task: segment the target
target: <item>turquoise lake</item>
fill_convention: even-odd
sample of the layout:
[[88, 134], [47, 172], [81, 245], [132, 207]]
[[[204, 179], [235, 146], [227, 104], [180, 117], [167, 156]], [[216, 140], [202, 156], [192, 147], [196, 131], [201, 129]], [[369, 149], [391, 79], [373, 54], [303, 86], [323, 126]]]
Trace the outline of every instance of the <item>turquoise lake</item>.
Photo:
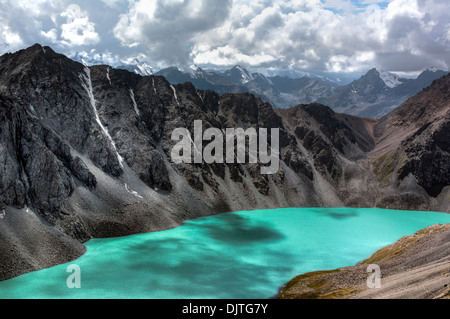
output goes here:
[[[288, 208], [284, 209], [247, 211], [222, 214], [188, 221], [182, 226], [165, 231], [108, 239], [93, 239], [86, 243], [87, 252], [75, 261], [20, 276], [0, 283], [0, 298], [76, 298], [191, 299], [201, 298], [212, 299], [263, 299], [273, 297], [280, 287], [294, 277], [302, 273], [354, 265], [360, 261], [369, 257], [377, 250], [396, 241], [401, 237], [437, 223], [450, 223], [450, 214], [430, 212], [401, 211], [376, 209], [332, 208]], [[66, 280], [72, 273], [67, 271], [70, 265], [78, 265], [81, 272], [81, 288], [69, 289]]]

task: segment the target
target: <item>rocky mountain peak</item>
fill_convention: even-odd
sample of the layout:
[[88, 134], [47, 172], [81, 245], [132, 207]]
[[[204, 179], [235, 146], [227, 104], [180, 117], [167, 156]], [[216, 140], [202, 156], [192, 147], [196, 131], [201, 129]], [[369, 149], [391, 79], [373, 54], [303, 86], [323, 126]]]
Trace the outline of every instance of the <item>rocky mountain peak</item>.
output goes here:
[[376, 69], [379, 74], [380, 78], [384, 81], [385, 85], [389, 87], [390, 88], [394, 88], [402, 84], [403, 82], [403, 80], [399, 78], [399, 76], [393, 73], [377, 68]]
[[240, 65], [236, 65], [231, 69], [225, 72], [224, 74], [236, 82], [240, 82], [240, 83], [244, 84], [253, 80], [253, 75], [248, 71]]
[[358, 80], [354, 81], [354, 86], [366, 86], [371, 85], [375, 87], [382, 87], [387, 86], [385, 82], [383, 81], [382, 74], [383, 72], [376, 68], [373, 68], [370, 70]]

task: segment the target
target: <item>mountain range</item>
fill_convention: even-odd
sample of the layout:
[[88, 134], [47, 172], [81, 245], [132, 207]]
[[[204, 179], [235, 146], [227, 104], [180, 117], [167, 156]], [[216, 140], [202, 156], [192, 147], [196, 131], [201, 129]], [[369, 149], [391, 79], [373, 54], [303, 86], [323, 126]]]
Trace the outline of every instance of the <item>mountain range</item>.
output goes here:
[[415, 79], [401, 78], [395, 74], [379, 70], [375, 68], [370, 70], [366, 74], [346, 85], [339, 85], [334, 81], [320, 77], [304, 76], [300, 78], [292, 78], [285, 76], [279, 76], [267, 77], [261, 73], [252, 73], [240, 66], [236, 66], [231, 69], [221, 73], [204, 71], [200, 68], [194, 66], [187, 71], [173, 67], [162, 70], [154, 74], [165, 76], [170, 83], [175, 84], [190, 82], [200, 89], [211, 89], [221, 93], [249, 92], [278, 108], [288, 108], [296, 105], [317, 102], [331, 107], [334, 111], [359, 116], [375, 118], [385, 115], [432, 83], [432, 81], [446, 74], [444, 70], [429, 69], [425, 70]]
[[99, 65], [109, 65], [112, 67], [120, 69], [124, 69], [137, 74], [144, 76], [151, 75], [154, 73], [154, 69], [144, 60], [141, 61], [141, 59], [137, 57], [132, 58], [123, 60], [116, 57], [114, 57], [107, 53], [103, 54], [95, 53], [96, 52], [89, 53], [82, 51], [69, 56], [73, 60], [81, 63], [86, 66]]
[[375, 118], [385, 115], [392, 111], [409, 98], [413, 96], [429, 85], [435, 80], [447, 74], [447, 72], [434, 69], [428, 69], [424, 71], [415, 79], [411, 79], [401, 78], [394, 74], [388, 72], [384, 72], [374, 68], [360, 78], [345, 86], [341, 86], [335, 89], [332, 95], [319, 98], [318, 102], [331, 106], [337, 112], [341, 112], [355, 115]]
[[[190, 73], [172, 69], [173, 74], [197, 76], [199, 83], [183, 81], [176, 85], [162, 75], [145, 76], [106, 65], [86, 66], [37, 43], [26, 49], [0, 56], [0, 210], [4, 213], [0, 223], [0, 280], [74, 259], [85, 252], [83, 243], [92, 238], [112, 237], [166, 229], [178, 226], [188, 219], [231, 211], [288, 207], [373, 207], [450, 212], [450, 103], [450, 75], [444, 75], [387, 115], [376, 119], [335, 112], [332, 108], [319, 103], [301, 104], [287, 108], [274, 108], [262, 98], [244, 91], [253, 83], [274, 87], [284, 81], [247, 73], [237, 67], [222, 75], [193, 67]], [[280, 133], [280, 170], [274, 175], [261, 175], [262, 164], [176, 163], [170, 157], [175, 142], [171, 137], [175, 128], [186, 128], [193, 133], [195, 120], [202, 120], [204, 128], [278, 128]], [[393, 90], [412, 82], [399, 80], [390, 82]], [[327, 85], [321, 81], [313, 91]], [[213, 90], [218, 82], [223, 91]], [[197, 84], [212, 85], [204, 89]], [[226, 92], [232, 86], [234, 93]], [[332, 92], [342, 92], [335, 87]]]
[[[193, 83], [196, 88], [204, 90], [210, 89], [220, 94], [249, 92], [272, 104], [275, 108], [288, 108], [296, 105], [317, 102], [331, 107], [334, 111], [357, 116], [376, 118], [385, 115], [432, 83], [432, 81], [441, 77], [448, 72], [432, 68], [425, 70], [416, 78], [403, 78], [393, 73], [374, 68], [362, 76], [346, 83], [342, 84], [343, 73], [339, 76], [317, 72], [288, 72], [281, 70], [266, 71], [270, 76], [257, 72], [252, 72], [239, 65], [227, 70], [210, 70], [206, 71], [195, 65], [184, 67], [169, 67], [156, 72], [146, 63], [136, 58], [129, 61], [116, 61], [113, 67], [127, 70], [143, 76], [154, 74], [163, 76], [172, 84]], [[71, 58], [86, 65], [108, 64], [111, 60], [101, 55], [93, 55], [77, 53]]]

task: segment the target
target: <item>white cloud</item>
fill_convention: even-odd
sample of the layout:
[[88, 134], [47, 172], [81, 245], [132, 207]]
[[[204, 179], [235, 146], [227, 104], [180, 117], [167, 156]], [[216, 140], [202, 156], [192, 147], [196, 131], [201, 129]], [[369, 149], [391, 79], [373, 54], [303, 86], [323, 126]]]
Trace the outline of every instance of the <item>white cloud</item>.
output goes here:
[[101, 0], [104, 4], [111, 8], [117, 8], [118, 4], [125, 1], [126, 0]]
[[[450, 21], [450, 14], [442, 10], [436, 10], [436, 7], [443, 6], [443, 0], [422, 0], [363, 1], [369, 5], [356, 7], [349, 1], [337, 0], [315, 1], [302, 0], [294, 1], [272, 1], [269, 5], [263, 1], [252, 2], [235, 0], [229, 17], [223, 24], [196, 37], [193, 53], [194, 61], [199, 64], [218, 65], [225, 63], [229, 66], [233, 64], [246, 64], [254, 66], [260, 63], [266, 66], [285, 68], [327, 69], [331, 71], [362, 71], [385, 64], [397, 71], [410, 71], [414, 64], [420, 69], [433, 61], [447, 70], [450, 64], [447, 28], [442, 25], [442, 21]], [[379, 7], [376, 3], [383, 3], [388, 6]], [[402, 57], [410, 62], [401, 61]]]
[[194, 63], [207, 67], [228, 67], [237, 64], [258, 68], [286, 68], [344, 71], [364, 71], [374, 66], [397, 72], [413, 72], [431, 65], [447, 69], [450, 65], [450, 13], [447, 0], [363, 0], [359, 1], [339, 0], [183, 0], [119, 0], [85, 1], [82, 8], [78, 5], [70, 5], [71, 0], [38, 0], [34, 1], [16, 0], [0, 0], [1, 9], [0, 16], [0, 48], [1, 52], [12, 51], [38, 42], [56, 47], [61, 53], [95, 49], [98, 54], [108, 52], [123, 59], [141, 54], [146, 56], [154, 66], [180, 65]]
[[323, 0], [323, 3], [325, 8], [329, 8], [340, 11], [349, 12], [355, 11], [357, 7], [350, 1], [348, 0]]
[[46, 32], [42, 30], [40, 31], [42, 36], [43, 36], [49, 40], [49, 41], [53, 43], [57, 43], [58, 34], [56, 33], [58, 32], [56, 28], [52, 28], [52, 29]]
[[92, 22], [90, 22], [86, 12], [81, 11], [80, 7], [76, 4], [72, 4], [67, 7], [66, 11], [62, 12], [61, 16], [67, 18], [67, 22], [60, 27], [62, 31], [61, 36], [64, 40], [63, 43], [69, 46], [80, 46], [84, 45], [95, 44], [100, 41], [99, 33], [95, 32], [95, 24]]
[[188, 63], [191, 51], [192, 42], [194, 37], [221, 24], [227, 16], [231, 1], [201, 0], [172, 0], [168, 1], [146, 0], [140, 0], [131, 3], [128, 12], [121, 14], [118, 22], [113, 30], [115, 36], [123, 46], [136, 47], [147, 52], [156, 60], [162, 60], [170, 64], [179, 64]]
[[5, 26], [2, 31], [0, 35], [0, 41], [7, 50], [16, 50], [20, 48], [24, 44], [19, 34], [10, 30], [9, 26]]
[[[1, 52], [15, 51], [24, 47], [47, 39], [43, 32], [43, 24], [52, 25], [50, 17], [60, 8], [60, 1], [46, 0], [27, 1], [23, 0], [10, 1], [6, 0], [0, 0], [0, 6], [2, 10], [0, 12], [0, 48]], [[50, 36], [50, 34], [45, 35]]]

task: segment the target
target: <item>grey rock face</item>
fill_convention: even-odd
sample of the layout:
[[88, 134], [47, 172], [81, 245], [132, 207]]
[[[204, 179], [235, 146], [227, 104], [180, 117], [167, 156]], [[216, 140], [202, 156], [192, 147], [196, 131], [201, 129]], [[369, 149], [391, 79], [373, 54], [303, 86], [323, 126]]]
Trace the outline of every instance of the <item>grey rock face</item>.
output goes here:
[[23, 207], [26, 202], [25, 186], [21, 178], [24, 174], [17, 159], [17, 153], [21, 143], [20, 132], [20, 124], [19, 119], [16, 114], [13, 113], [14, 108], [10, 100], [0, 98], [0, 121], [1, 125], [0, 134], [2, 143], [0, 145], [0, 161], [2, 164], [1, 168], [0, 181], [1, 188], [0, 197], [0, 203], [7, 205], [17, 205]]
[[433, 197], [437, 196], [442, 192], [443, 188], [450, 184], [450, 112], [448, 112], [444, 122], [433, 129], [431, 123], [426, 124], [413, 135], [402, 143], [405, 148], [407, 159], [405, 163], [399, 170], [399, 179], [402, 180], [411, 172], [417, 179], [419, 185], [423, 186], [429, 195]]

